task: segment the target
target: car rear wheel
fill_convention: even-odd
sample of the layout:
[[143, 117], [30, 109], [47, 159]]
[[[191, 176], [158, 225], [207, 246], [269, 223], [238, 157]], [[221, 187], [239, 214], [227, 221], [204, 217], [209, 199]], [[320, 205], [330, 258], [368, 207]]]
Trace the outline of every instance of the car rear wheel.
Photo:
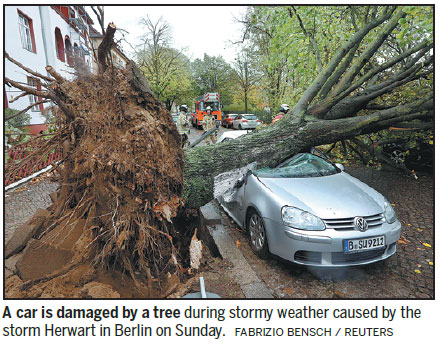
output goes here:
[[262, 219], [258, 213], [254, 210], [252, 210], [249, 215], [247, 225], [247, 230], [250, 236], [250, 245], [253, 252], [258, 256], [263, 259], [267, 259], [269, 256], [269, 252], [268, 245], [264, 223]]
[[240, 123], [239, 126], [239, 130], [242, 130], [242, 127]]

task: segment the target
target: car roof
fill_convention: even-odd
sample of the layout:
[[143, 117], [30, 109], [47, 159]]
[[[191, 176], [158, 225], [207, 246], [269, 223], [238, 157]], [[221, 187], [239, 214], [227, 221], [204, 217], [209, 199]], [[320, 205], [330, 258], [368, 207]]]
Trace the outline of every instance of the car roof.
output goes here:
[[219, 143], [223, 141], [223, 140], [227, 138], [231, 139], [235, 139], [252, 131], [244, 130], [236, 130], [234, 131], [227, 131], [220, 135], [217, 142]]

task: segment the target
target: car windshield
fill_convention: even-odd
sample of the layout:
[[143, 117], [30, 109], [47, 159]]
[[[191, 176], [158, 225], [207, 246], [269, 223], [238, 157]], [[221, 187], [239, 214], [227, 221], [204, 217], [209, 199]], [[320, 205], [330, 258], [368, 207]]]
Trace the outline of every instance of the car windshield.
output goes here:
[[250, 115], [243, 115], [243, 119], [244, 118], [248, 120], [255, 120], [258, 118], [254, 115], [248, 114]]
[[200, 110], [205, 111], [208, 106], [210, 106], [212, 111], [218, 111], [220, 106], [219, 102], [200, 102]]
[[299, 153], [276, 167], [277, 168], [272, 168], [266, 167], [253, 172], [257, 177], [276, 178], [297, 178], [316, 177], [334, 175], [340, 171], [335, 166], [316, 156], [309, 153]]

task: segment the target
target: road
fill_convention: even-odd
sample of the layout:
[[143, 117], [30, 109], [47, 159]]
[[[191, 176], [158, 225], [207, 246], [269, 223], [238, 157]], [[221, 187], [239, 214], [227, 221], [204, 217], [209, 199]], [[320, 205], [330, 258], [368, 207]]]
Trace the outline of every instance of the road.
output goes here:
[[[192, 143], [202, 135], [204, 131], [193, 127], [192, 128], [192, 124], [190, 127], [189, 141]], [[236, 131], [232, 129], [227, 129], [221, 126], [218, 129], [218, 137], [223, 133], [229, 131]], [[201, 146], [206, 145], [206, 141], [205, 140], [196, 146]]]

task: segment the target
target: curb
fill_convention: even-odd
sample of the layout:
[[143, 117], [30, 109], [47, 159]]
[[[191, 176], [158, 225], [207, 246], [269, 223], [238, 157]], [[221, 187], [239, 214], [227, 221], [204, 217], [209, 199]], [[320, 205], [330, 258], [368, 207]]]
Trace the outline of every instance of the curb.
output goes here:
[[241, 288], [246, 298], [273, 298], [272, 294], [260, 279], [245, 258], [241, 252], [236, 246], [226, 229], [221, 222], [222, 218], [213, 200], [200, 208], [203, 215], [206, 221], [207, 227], [217, 246], [222, 257], [230, 262], [233, 266], [232, 273], [236, 282]]

